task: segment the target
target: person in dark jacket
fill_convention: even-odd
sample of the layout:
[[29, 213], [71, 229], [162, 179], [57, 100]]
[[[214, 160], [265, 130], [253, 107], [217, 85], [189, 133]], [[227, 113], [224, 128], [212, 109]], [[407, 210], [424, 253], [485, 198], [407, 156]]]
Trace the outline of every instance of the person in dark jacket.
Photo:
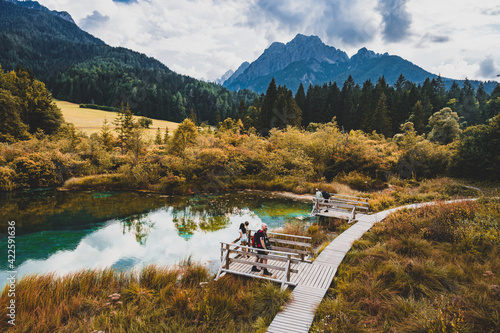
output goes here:
[[[252, 243], [252, 246], [257, 249], [257, 255], [266, 255], [268, 252], [258, 249], [269, 249], [269, 242], [267, 238], [267, 231], [268, 227], [267, 224], [263, 223], [260, 230], [255, 233]], [[260, 262], [267, 265], [267, 259], [257, 257], [256, 260], [257, 263]], [[254, 272], [258, 272], [261, 270], [257, 266], [253, 266], [251, 270]], [[273, 275], [265, 267], [263, 273], [265, 275]]]

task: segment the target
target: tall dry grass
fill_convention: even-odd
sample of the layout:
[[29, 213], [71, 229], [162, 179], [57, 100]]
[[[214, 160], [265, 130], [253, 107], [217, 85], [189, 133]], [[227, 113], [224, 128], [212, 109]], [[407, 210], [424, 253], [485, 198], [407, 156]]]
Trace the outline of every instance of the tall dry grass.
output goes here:
[[482, 199], [475, 202], [464, 202], [431, 206], [416, 210], [407, 210], [396, 213], [377, 225], [359, 241], [355, 242], [342, 264], [327, 296], [318, 309], [311, 331], [316, 332], [497, 332], [500, 325], [500, 207], [500, 199]]
[[[251, 332], [264, 329], [290, 296], [290, 291], [281, 291], [278, 285], [249, 279], [227, 276], [215, 282], [206, 269], [198, 264], [192, 264], [183, 267], [171, 268], [149, 266], [139, 271], [127, 272], [117, 272], [111, 269], [82, 271], [62, 277], [51, 275], [32, 275], [22, 278], [18, 283], [16, 289], [16, 326], [11, 326], [4, 319], [0, 323], [0, 330], [6, 332], [90, 332], [94, 331], [115, 332]], [[0, 315], [5, 318], [8, 299], [5, 288], [0, 301]]]

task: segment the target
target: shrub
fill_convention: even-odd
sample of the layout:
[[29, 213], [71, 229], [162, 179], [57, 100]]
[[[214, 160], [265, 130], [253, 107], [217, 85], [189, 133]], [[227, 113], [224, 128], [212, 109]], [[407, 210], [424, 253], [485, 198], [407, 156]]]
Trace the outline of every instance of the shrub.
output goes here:
[[37, 153], [34, 153], [27, 156], [21, 156], [15, 159], [12, 164], [16, 173], [16, 180], [20, 187], [26, 187], [35, 188], [52, 187], [57, 185], [60, 183], [56, 174], [56, 169], [52, 161], [41, 154]]
[[369, 191], [380, 190], [387, 187], [385, 183], [380, 180], [376, 179], [375, 180], [366, 174], [356, 171], [352, 171], [347, 174], [342, 173], [336, 177], [337, 181], [348, 185], [353, 189], [359, 191]]
[[15, 171], [7, 167], [0, 166], [0, 191], [11, 191], [17, 188], [16, 177], [17, 179], [16, 173]]

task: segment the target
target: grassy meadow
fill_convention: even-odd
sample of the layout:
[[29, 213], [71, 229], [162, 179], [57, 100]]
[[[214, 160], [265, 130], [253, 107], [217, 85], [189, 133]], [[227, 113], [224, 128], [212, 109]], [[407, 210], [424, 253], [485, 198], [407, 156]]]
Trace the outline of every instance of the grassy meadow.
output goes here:
[[404, 210], [391, 215], [385, 220], [377, 224], [358, 241], [344, 259], [325, 298], [317, 311], [311, 332], [499, 332], [500, 323], [500, 200], [484, 198], [476, 202], [472, 201], [429, 206], [416, 210]]
[[[78, 104], [65, 101], [55, 100], [56, 105], [60, 108], [63, 114], [65, 121], [74, 125], [76, 130], [80, 130], [84, 133], [88, 135], [99, 132], [105, 119], [107, 119], [112, 130], [115, 128], [113, 122], [117, 116], [117, 112], [99, 110], [86, 108], [80, 108]], [[151, 138], [155, 137], [158, 127], [164, 134], [166, 127], [171, 133], [178, 127], [178, 123], [162, 120], [152, 119], [153, 122], [150, 126], [147, 132]], [[136, 121], [141, 117], [135, 116]]]

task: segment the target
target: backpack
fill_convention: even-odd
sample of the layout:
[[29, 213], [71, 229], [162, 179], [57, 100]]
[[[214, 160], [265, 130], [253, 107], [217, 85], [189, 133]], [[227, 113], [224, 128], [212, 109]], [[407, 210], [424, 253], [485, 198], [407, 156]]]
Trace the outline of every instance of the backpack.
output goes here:
[[322, 195], [324, 199], [329, 199], [331, 195], [330, 194], [329, 192], [325, 191], [324, 192], [323, 190]]
[[256, 232], [255, 232], [252, 238], [252, 247], [256, 248], [260, 248], [262, 246], [259, 246], [260, 244], [256, 242], [257, 238], [258, 237], [256, 237], [259, 232], [261, 232], [261, 230], [260, 230]]

